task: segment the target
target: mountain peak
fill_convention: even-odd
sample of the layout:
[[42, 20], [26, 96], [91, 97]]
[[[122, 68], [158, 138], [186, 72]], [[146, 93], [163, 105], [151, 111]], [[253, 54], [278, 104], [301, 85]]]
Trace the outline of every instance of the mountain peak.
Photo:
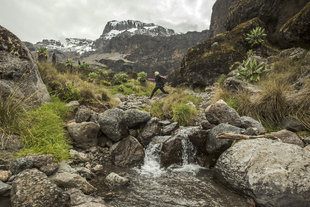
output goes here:
[[145, 23], [140, 21], [134, 20], [125, 20], [121, 21], [113, 20], [107, 23], [101, 36], [101, 38], [108, 39], [110, 39], [117, 36], [122, 35], [132, 36], [138, 34], [142, 35], [155, 36], [170, 36], [175, 34], [175, 33], [172, 29], [168, 29], [158, 25], [156, 25], [153, 23]]

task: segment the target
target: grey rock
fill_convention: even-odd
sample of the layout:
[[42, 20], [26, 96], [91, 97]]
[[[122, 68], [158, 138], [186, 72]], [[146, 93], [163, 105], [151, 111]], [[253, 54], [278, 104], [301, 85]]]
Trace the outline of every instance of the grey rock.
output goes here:
[[256, 136], [260, 134], [260, 131], [256, 128], [254, 128], [250, 127], [246, 129], [244, 133], [245, 135]]
[[59, 164], [55, 163], [50, 163], [52, 164], [48, 164], [39, 168], [40, 171], [44, 173], [48, 176], [50, 176], [54, 174], [58, 169], [59, 168]]
[[158, 118], [154, 117], [155, 118], [150, 119], [141, 131], [138, 137], [138, 139], [143, 146], [146, 147], [151, 141], [154, 136], [159, 135], [160, 131], [160, 126], [158, 122]]
[[163, 136], [167, 135], [171, 135], [179, 126], [178, 122], [174, 122], [168, 125], [163, 127], [161, 131], [161, 133]]
[[281, 140], [282, 142], [290, 144], [294, 144], [300, 146], [300, 147], [304, 147], [304, 143], [303, 142], [299, 137], [298, 135], [293, 132], [286, 130], [282, 130], [280, 131], [271, 133], [271, 135], [272, 135], [277, 138]]
[[51, 100], [48, 92], [40, 76], [37, 64], [34, 61], [29, 51], [21, 41], [12, 33], [4, 28], [5, 27], [0, 26], [0, 37], [1, 41], [0, 46], [0, 72], [1, 76], [0, 83], [0, 92], [1, 96], [5, 99], [11, 95], [20, 99], [27, 98], [28, 106], [39, 105], [43, 103], [47, 102]]
[[33, 167], [38, 168], [38, 169], [48, 164], [52, 164], [54, 160], [53, 154], [52, 156], [51, 154], [43, 155], [28, 154], [24, 157], [27, 159], [32, 161], [33, 163]]
[[61, 173], [57, 173], [54, 175], [50, 177], [51, 181], [55, 183], [58, 186], [64, 188], [75, 188], [80, 189], [83, 193], [88, 194], [89, 194], [95, 191], [96, 189], [96, 188], [86, 181], [86, 179], [77, 174], [76, 174], [65, 172]]
[[126, 123], [129, 128], [132, 128], [146, 122], [151, 119], [151, 117], [150, 113], [142, 111], [135, 109], [129, 109], [124, 112], [124, 119]]
[[242, 121], [241, 127], [246, 129], [249, 128], [257, 128], [257, 129], [259, 133], [259, 134], [263, 134], [266, 133], [266, 130], [261, 123], [254, 119], [250, 117], [246, 116], [242, 116], [241, 119], [241, 123]]
[[165, 126], [170, 124], [172, 123], [168, 120], [162, 120], [164, 121], [159, 121], [159, 123], [161, 126]]
[[70, 199], [68, 194], [64, 192], [49, 180], [45, 174], [41, 172], [36, 169], [28, 169], [17, 175], [13, 182], [11, 192], [11, 203], [12, 207], [29, 206], [36, 206], [53, 207], [57, 206], [68, 207], [70, 206]]
[[245, 91], [250, 94], [253, 95], [255, 95], [263, 91], [263, 89], [258, 86], [254, 85], [248, 83], [238, 79], [234, 77], [229, 77], [224, 81], [223, 86], [224, 88], [233, 91], [239, 91], [237, 90]]
[[12, 175], [11, 171], [5, 170], [0, 170], [0, 181], [1, 181], [5, 182], [9, 180], [9, 179]]
[[138, 137], [139, 133], [138, 134], [138, 130], [134, 129], [129, 129], [129, 135], [134, 137]]
[[90, 121], [90, 119], [92, 114], [92, 110], [83, 105], [79, 107], [77, 112], [75, 116], [75, 122], [78, 123], [86, 122]]
[[99, 121], [101, 131], [110, 139], [116, 142], [120, 140], [128, 135], [128, 127], [124, 119], [124, 113], [125, 112], [120, 109], [111, 109], [107, 110], [103, 113], [99, 115], [99, 118], [98, 123]]
[[93, 173], [94, 172], [98, 172], [102, 170], [103, 170], [103, 165], [97, 164], [98, 165], [94, 165], [96, 166], [92, 168]]
[[136, 138], [130, 136], [128, 137], [123, 139], [117, 143], [112, 146], [110, 150], [111, 150], [111, 157], [112, 161], [115, 165], [123, 167], [128, 166], [132, 166], [140, 164], [143, 160], [144, 156], [144, 149], [143, 147]]
[[77, 171], [73, 168], [65, 161], [61, 161], [59, 164], [59, 167], [57, 172], [60, 173], [64, 172], [73, 173], [77, 173]]
[[232, 142], [232, 140], [230, 139], [216, 139], [216, 136], [222, 133], [228, 133], [237, 134], [241, 134], [241, 129], [237, 127], [227, 124], [222, 123], [222, 124], [219, 125], [211, 129], [207, 137], [206, 151], [214, 156], [214, 158], [218, 158], [223, 152], [231, 146]]
[[286, 129], [291, 131], [294, 132], [304, 131], [305, 129], [305, 128], [299, 121], [292, 117], [286, 117], [280, 122], [280, 126], [282, 129]]
[[237, 127], [241, 127], [242, 123], [239, 115], [236, 111], [236, 110], [228, 106], [223, 100], [219, 100], [214, 104], [209, 105], [205, 111], [206, 117], [208, 121], [212, 124], [219, 125], [217, 124], [223, 123], [227, 123]]
[[125, 186], [129, 184], [129, 179], [121, 176], [113, 172], [111, 173], [107, 176], [106, 175], [105, 182], [110, 188], [112, 188], [121, 186]]
[[310, 161], [310, 152], [298, 146], [279, 142], [267, 139], [241, 140], [222, 154], [216, 164], [214, 174], [218, 180], [222, 182], [226, 185], [252, 198], [261, 206], [302, 207], [309, 206], [310, 202], [309, 191], [310, 193], [310, 168], [308, 164]]
[[68, 124], [68, 131], [73, 141], [73, 144], [77, 147], [82, 149], [86, 149], [90, 147], [97, 146], [98, 141], [97, 136], [100, 129], [99, 125], [93, 122], [87, 122], [77, 123], [73, 122], [73, 123]]
[[15, 160], [10, 163], [10, 170], [14, 175], [19, 173], [23, 171], [24, 170], [29, 169], [33, 167], [33, 161], [25, 158], [19, 158]]
[[69, 152], [74, 161], [75, 162], [79, 163], [80, 162], [88, 162], [90, 160], [87, 155], [88, 154], [82, 153], [84, 152], [79, 152], [75, 150], [71, 149]]
[[86, 179], [89, 180], [93, 178], [95, 176], [94, 173], [90, 172], [92, 171], [85, 167], [77, 167], [76, 169], [79, 174]]
[[11, 189], [11, 185], [9, 185], [5, 183], [0, 180], [0, 195], [6, 195]]
[[65, 107], [72, 108], [74, 112], [75, 111], [76, 111], [80, 105], [81, 104], [77, 101], [71, 101], [65, 105], [67, 106]]
[[306, 145], [309, 145], [310, 143], [310, 136], [308, 137], [303, 137], [302, 140]]
[[205, 155], [206, 153], [206, 148], [207, 138], [210, 130], [198, 130], [188, 136], [188, 137], [191, 142], [195, 147], [198, 155], [200, 154]]
[[203, 120], [201, 123], [201, 127], [205, 130], [208, 130], [213, 128], [214, 127], [216, 126], [212, 124], [207, 120]]
[[97, 198], [87, 195], [84, 194], [81, 190], [74, 188], [70, 189], [65, 192], [70, 195], [71, 205], [71, 206], [78, 207], [107, 207], [107, 205], [105, 205], [105, 203], [102, 198]]

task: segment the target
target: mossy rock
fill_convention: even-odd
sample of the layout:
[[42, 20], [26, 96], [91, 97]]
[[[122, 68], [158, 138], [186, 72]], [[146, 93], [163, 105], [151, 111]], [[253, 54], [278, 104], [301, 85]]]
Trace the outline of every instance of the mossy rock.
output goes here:
[[285, 40], [289, 42], [291, 46], [298, 46], [310, 49], [310, 1], [302, 10], [293, 17], [290, 19], [281, 27], [280, 32], [281, 33]]
[[244, 59], [248, 50], [252, 48], [250, 46], [245, 39], [245, 34], [250, 32], [253, 28], [260, 27], [266, 28], [263, 22], [257, 18], [252, 19], [239, 25], [229, 32], [219, 34], [212, 38], [189, 49], [182, 62], [181, 68], [175, 72], [181, 75], [177, 75], [172, 73], [169, 75], [176, 78], [172, 81], [172, 85], [187, 85], [195, 87], [204, 87], [213, 84], [221, 74], [227, 74], [230, 72], [229, 67], [235, 62]]

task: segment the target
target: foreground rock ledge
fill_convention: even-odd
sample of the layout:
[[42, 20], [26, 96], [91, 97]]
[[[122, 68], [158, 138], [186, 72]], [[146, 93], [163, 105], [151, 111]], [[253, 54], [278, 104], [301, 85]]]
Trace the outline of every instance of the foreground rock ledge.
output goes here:
[[242, 141], [230, 148], [221, 155], [215, 167], [215, 177], [219, 180], [227, 184], [234, 189], [251, 197], [259, 204], [263, 206], [300, 207], [310, 206], [310, 152], [298, 146], [265, 139], [250, 140]]

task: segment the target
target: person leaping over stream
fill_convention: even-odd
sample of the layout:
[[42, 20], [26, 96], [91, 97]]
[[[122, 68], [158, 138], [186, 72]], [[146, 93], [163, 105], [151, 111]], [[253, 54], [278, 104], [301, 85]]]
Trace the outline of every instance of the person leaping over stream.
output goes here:
[[166, 81], [165, 77], [160, 75], [158, 71], [154, 72], [155, 79], [148, 79], [156, 82], [155, 88], [154, 88], [150, 97], [151, 100], [155, 92], [159, 89], [165, 94], [169, 94], [168, 92], [164, 90], [164, 86], [166, 82]]

